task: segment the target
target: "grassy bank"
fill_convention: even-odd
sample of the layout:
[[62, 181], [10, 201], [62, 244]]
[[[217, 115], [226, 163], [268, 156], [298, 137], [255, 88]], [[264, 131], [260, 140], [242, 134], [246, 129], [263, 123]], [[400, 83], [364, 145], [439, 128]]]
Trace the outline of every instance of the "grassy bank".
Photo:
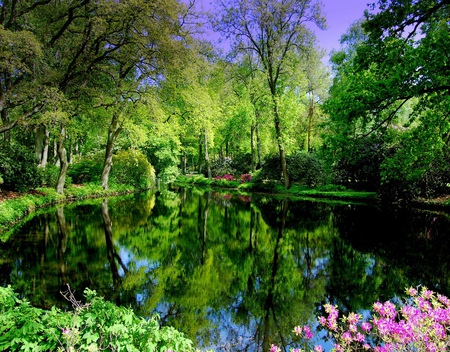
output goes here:
[[377, 196], [376, 192], [367, 192], [348, 190], [343, 186], [331, 185], [327, 185], [315, 188], [311, 188], [303, 185], [293, 184], [291, 188], [287, 189], [280, 183], [274, 182], [242, 182], [235, 180], [230, 181], [221, 179], [219, 180], [205, 178], [203, 175], [195, 175], [191, 176], [181, 176], [177, 179], [176, 184], [187, 187], [195, 185], [213, 189], [217, 187], [236, 190], [243, 193], [266, 193], [276, 195], [280, 195], [292, 197], [309, 198], [319, 198], [339, 200], [360, 201], [371, 203], [377, 201]]
[[25, 193], [17, 193], [9, 199], [5, 200], [0, 203], [0, 238], [4, 240], [5, 234], [15, 224], [24, 218], [29, 214], [43, 207], [51, 206], [59, 203], [78, 200], [123, 194], [135, 192], [135, 188], [131, 186], [112, 186], [109, 190], [104, 190], [100, 185], [94, 184], [87, 184], [83, 186], [73, 185], [64, 190], [64, 195], [59, 194], [53, 188], [38, 188], [32, 191]]

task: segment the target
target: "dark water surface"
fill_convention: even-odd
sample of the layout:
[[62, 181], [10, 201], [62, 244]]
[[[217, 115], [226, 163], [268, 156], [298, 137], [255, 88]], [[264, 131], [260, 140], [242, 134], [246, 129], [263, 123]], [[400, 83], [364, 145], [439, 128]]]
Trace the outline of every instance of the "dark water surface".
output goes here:
[[371, 206], [281, 199], [260, 195], [242, 196], [173, 188], [156, 194], [149, 193], [64, 205], [38, 214], [20, 227], [7, 243], [0, 243], [0, 281], [3, 286], [11, 284], [20, 295], [30, 300], [33, 305], [46, 308], [56, 305], [69, 310], [71, 305], [63, 299], [60, 293], [68, 282], [79, 300], [83, 300], [82, 291], [87, 287], [95, 290], [102, 296], [121, 305], [132, 306], [139, 315], [148, 316], [158, 312], [163, 324], [169, 324], [184, 332], [202, 348], [213, 348], [219, 351], [269, 351], [271, 342], [283, 346], [295, 346], [296, 340], [292, 333], [294, 325], [313, 324], [322, 312], [321, 304], [328, 302], [338, 305], [341, 311], [365, 311], [370, 309], [373, 302], [397, 298], [408, 286], [421, 284], [448, 296], [450, 292], [450, 215], [445, 213], [395, 209], [386, 212]]

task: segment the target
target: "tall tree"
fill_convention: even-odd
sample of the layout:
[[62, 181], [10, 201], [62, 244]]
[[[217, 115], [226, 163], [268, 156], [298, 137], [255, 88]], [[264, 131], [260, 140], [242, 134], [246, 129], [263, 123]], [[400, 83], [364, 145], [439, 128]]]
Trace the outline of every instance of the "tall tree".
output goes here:
[[320, 2], [309, 0], [289, 0], [285, 1], [269, 0], [232, 0], [234, 1], [221, 2], [219, 18], [215, 23], [215, 28], [234, 39], [234, 48], [239, 51], [248, 51], [255, 52], [259, 59], [259, 63], [266, 76], [267, 84], [272, 100], [273, 115], [275, 132], [280, 158], [285, 188], [291, 187], [287, 169], [285, 148], [283, 143], [282, 118], [279, 108], [279, 100], [284, 91], [283, 78], [286, 74], [290, 55], [304, 51], [312, 44], [314, 37], [312, 31], [306, 26], [309, 22], [315, 24], [320, 28], [324, 28], [326, 20], [322, 17]]
[[432, 190], [445, 191], [448, 180], [449, 138], [449, 115], [448, 93], [450, 86], [448, 72], [449, 64], [448, 45], [450, 41], [450, 2], [446, 0], [397, 0], [393, 1], [379, 0], [377, 12], [367, 14], [367, 19], [362, 25], [366, 39], [357, 44], [355, 54], [351, 56], [340, 53], [337, 57], [338, 73], [327, 108], [333, 125], [332, 149], [344, 151], [349, 155], [357, 150], [356, 146], [364, 147], [370, 142], [373, 156], [379, 159], [378, 182], [388, 187], [390, 197], [401, 189], [408, 190], [401, 196], [425, 195]]

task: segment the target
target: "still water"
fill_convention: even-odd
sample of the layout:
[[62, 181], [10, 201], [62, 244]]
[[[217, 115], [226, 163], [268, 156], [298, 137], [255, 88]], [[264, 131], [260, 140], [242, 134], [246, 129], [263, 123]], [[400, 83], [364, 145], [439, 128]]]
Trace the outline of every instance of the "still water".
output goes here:
[[292, 332], [294, 325], [315, 324], [317, 317], [323, 313], [321, 306], [327, 302], [338, 305], [341, 311], [368, 311], [375, 300], [399, 299], [406, 286], [422, 284], [449, 296], [450, 291], [450, 217], [447, 213], [400, 209], [381, 210], [373, 206], [277, 198], [264, 195], [241, 196], [224, 193], [177, 188], [155, 193], [145, 193], [64, 205], [43, 211], [19, 227], [6, 243], [0, 243], [0, 281], [3, 286], [11, 284], [20, 295], [30, 300], [34, 306], [48, 308], [54, 305], [70, 310], [70, 304], [64, 300], [60, 293], [68, 282], [80, 301], [85, 287], [93, 288], [102, 296], [119, 304], [133, 307], [142, 317], [158, 313], [163, 324], [171, 325], [182, 331], [203, 349], [212, 348], [218, 351], [269, 351], [271, 342], [286, 347], [298, 346]]

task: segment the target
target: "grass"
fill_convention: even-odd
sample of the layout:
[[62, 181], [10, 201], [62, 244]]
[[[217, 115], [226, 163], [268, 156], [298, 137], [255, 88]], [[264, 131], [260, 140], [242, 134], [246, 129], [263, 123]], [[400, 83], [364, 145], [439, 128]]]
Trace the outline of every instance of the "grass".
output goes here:
[[194, 185], [208, 188], [215, 187], [236, 189], [241, 192], [259, 192], [297, 197], [322, 198], [328, 199], [371, 202], [375, 201], [378, 198], [376, 192], [369, 192], [349, 190], [342, 186], [336, 185], [326, 185], [315, 188], [311, 188], [307, 186], [298, 184], [293, 184], [288, 190], [279, 182], [268, 181], [263, 183], [259, 182], [248, 182], [242, 183], [238, 181], [232, 181], [208, 179], [202, 175], [194, 175], [192, 176], [180, 176], [175, 183], [181, 186], [189, 187]]

